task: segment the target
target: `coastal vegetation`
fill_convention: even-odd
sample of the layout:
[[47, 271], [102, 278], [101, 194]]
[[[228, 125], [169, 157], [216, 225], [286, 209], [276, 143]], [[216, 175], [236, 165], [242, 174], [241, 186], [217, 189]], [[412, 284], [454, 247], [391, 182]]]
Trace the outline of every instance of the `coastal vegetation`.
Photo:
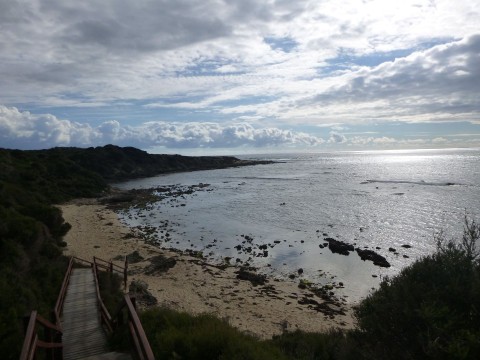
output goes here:
[[49, 318], [60, 288], [67, 262], [62, 255], [63, 236], [71, 226], [64, 221], [60, 210], [52, 205], [81, 197], [96, 197], [104, 195], [109, 190], [109, 182], [120, 181], [127, 178], [156, 175], [160, 173], [180, 171], [199, 170], [252, 164], [253, 162], [239, 160], [232, 157], [201, 157], [197, 158], [174, 155], [152, 155], [135, 148], [124, 148], [110, 145], [103, 147], [83, 149], [77, 148], [56, 148], [45, 150], [24, 151], [5, 149], [0, 149], [0, 351], [3, 359], [17, 359], [23, 339], [23, 317], [35, 308], [44, 317]]
[[[384, 279], [379, 288], [362, 301], [355, 309], [357, 324], [356, 329], [345, 331], [338, 330], [322, 333], [286, 332], [269, 340], [262, 340], [244, 333], [230, 326], [227, 320], [208, 315], [191, 315], [160, 307], [145, 310], [140, 316], [157, 359], [438, 359], [480, 359], [480, 264], [477, 244], [480, 239], [480, 225], [474, 220], [466, 218], [463, 239], [447, 239], [442, 233], [437, 236], [437, 251], [416, 261], [394, 277]], [[193, 170], [242, 165], [248, 164], [229, 157], [190, 158], [173, 155], [150, 155], [137, 149], [107, 146], [87, 149], [63, 148], [34, 151], [0, 150], [0, 352], [5, 359], [17, 359], [23, 339], [22, 319], [31, 309], [37, 309], [45, 318], [49, 316], [59, 290], [67, 261], [62, 255], [63, 237], [71, 226], [63, 221], [61, 211], [52, 205], [78, 197], [95, 197], [105, 195], [108, 191], [110, 182], [165, 172]], [[102, 286], [109, 308], [114, 309], [120, 281], [103, 276]], [[121, 334], [117, 334], [112, 343], [125, 344]]]

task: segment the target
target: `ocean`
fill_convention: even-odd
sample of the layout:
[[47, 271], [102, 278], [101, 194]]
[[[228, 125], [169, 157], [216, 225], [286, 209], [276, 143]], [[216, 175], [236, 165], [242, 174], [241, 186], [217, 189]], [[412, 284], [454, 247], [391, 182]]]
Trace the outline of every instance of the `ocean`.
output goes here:
[[[447, 238], [461, 238], [465, 214], [479, 221], [480, 211], [480, 149], [444, 149], [440, 150], [419, 150], [259, 155], [239, 158], [277, 161], [272, 164], [225, 169], [171, 174], [119, 183], [114, 186], [124, 189], [166, 187], [180, 191], [179, 196], [164, 196], [165, 192], [159, 191], [159, 200], [144, 207], [132, 208], [119, 212], [120, 220], [128, 226], [153, 233], [156, 244], [161, 247], [201, 251], [208, 261], [220, 263], [228, 259], [231, 264], [255, 266], [259, 272], [288, 281], [303, 279], [321, 285], [332, 283], [344, 285], [338, 290], [350, 303], [355, 303], [377, 287], [382, 278], [394, 275], [417, 259], [436, 250], [434, 234], [442, 230]], [[370, 249], [384, 257], [391, 266], [387, 268], [374, 265], [371, 261], [364, 261], [353, 251], [347, 256], [331, 252], [329, 248], [324, 246], [326, 238], [335, 239], [362, 249]]]

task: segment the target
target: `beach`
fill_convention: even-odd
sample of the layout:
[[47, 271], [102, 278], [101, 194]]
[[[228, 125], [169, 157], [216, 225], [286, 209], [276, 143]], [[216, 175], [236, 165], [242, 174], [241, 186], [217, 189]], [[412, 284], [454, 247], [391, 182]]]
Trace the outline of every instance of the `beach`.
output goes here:
[[[263, 339], [270, 338], [283, 332], [299, 330], [310, 332], [322, 332], [334, 328], [353, 328], [354, 322], [351, 309], [346, 305], [339, 306], [318, 296], [308, 288], [300, 289], [298, 280], [289, 282], [267, 277], [265, 284], [258, 284], [243, 278], [239, 279], [239, 268], [234, 266], [224, 267], [209, 263], [201, 258], [177, 251], [159, 248], [147, 243], [131, 229], [120, 222], [116, 213], [95, 199], [79, 199], [57, 206], [62, 210], [65, 221], [73, 226], [64, 238], [67, 245], [64, 252], [65, 256], [74, 256], [91, 261], [94, 256], [124, 266], [124, 257], [135, 252], [142, 260], [128, 265], [129, 274], [128, 283], [140, 281], [148, 285], [148, 289], [158, 302], [157, 306], [163, 306], [193, 314], [209, 313], [227, 321], [234, 327]], [[147, 275], [153, 259], [160, 258], [169, 259], [172, 266], [168, 270]]]

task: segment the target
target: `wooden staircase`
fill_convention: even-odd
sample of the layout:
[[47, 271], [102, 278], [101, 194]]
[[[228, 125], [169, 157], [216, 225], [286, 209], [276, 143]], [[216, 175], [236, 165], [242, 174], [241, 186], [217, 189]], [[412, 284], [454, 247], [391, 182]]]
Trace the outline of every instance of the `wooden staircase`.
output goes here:
[[96, 355], [104, 354], [108, 352], [107, 339], [100, 322], [94, 276], [91, 268], [78, 268], [73, 270], [71, 276], [64, 303], [62, 320], [63, 336], [63, 360], [71, 360], [84, 359]]
[[[124, 269], [119, 270], [112, 264], [96, 258], [91, 262], [76, 258], [71, 258], [53, 314], [55, 319], [53, 323], [45, 319], [33, 311], [29, 319], [20, 360], [34, 360], [38, 349], [44, 349], [47, 355], [45, 359], [60, 360], [134, 360], [130, 354], [109, 352], [105, 329], [111, 333], [117, 325], [117, 320], [111, 318], [99, 294], [98, 274], [99, 268], [112, 272], [115, 270], [124, 273], [124, 285], [126, 286], [127, 262]], [[134, 301], [129, 295], [125, 295], [118, 314], [126, 311], [133, 346], [132, 351], [139, 360], [154, 360], [153, 354], [135, 309]], [[87, 268], [73, 268], [74, 260], [89, 264]], [[44, 339], [40, 339], [38, 327], [44, 328]]]

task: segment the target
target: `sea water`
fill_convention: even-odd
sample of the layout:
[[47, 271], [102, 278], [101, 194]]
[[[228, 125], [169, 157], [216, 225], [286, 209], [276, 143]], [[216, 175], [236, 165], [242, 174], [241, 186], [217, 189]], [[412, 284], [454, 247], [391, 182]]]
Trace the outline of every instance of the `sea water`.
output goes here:
[[[451, 149], [447, 150], [421, 150], [267, 155], [249, 156], [248, 159], [273, 160], [274, 164], [170, 174], [116, 184], [121, 189], [148, 188], [170, 185], [184, 186], [206, 184], [193, 193], [172, 199], [164, 199], [143, 208], [133, 208], [119, 213], [120, 219], [128, 226], [158, 228], [156, 239], [158, 246], [183, 250], [190, 249], [202, 252], [209, 262], [222, 262], [227, 256], [232, 264], [249, 264], [270, 275], [288, 280], [295, 273], [297, 282], [301, 278], [320, 284], [332, 282], [344, 284], [343, 294], [352, 302], [358, 301], [376, 287], [384, 276], [392, 276], [417, 259], [436, 250], [434, 234], [442, 230], [447, 237], [459, 238], [462, 234], [465, 214], [478, 220], [480, 213], [480, 149]], [[373, 250], [387, 259], [392, 267], [386, 268], [375, 266], [371, 261], [362, 261], [354, 251], [347, 256], [333, 253], [327, 247], [320, 248], [327, 236], [359, 247]], [[238, 250], [237, 245], [251, 246], [255, 253]], [[163, 239], [166, 219], [168, 223], [169, 238]], [[265, 255], [257, 246], [269, 244]], [[299, 277], [298, 269], [304, 271]]]

